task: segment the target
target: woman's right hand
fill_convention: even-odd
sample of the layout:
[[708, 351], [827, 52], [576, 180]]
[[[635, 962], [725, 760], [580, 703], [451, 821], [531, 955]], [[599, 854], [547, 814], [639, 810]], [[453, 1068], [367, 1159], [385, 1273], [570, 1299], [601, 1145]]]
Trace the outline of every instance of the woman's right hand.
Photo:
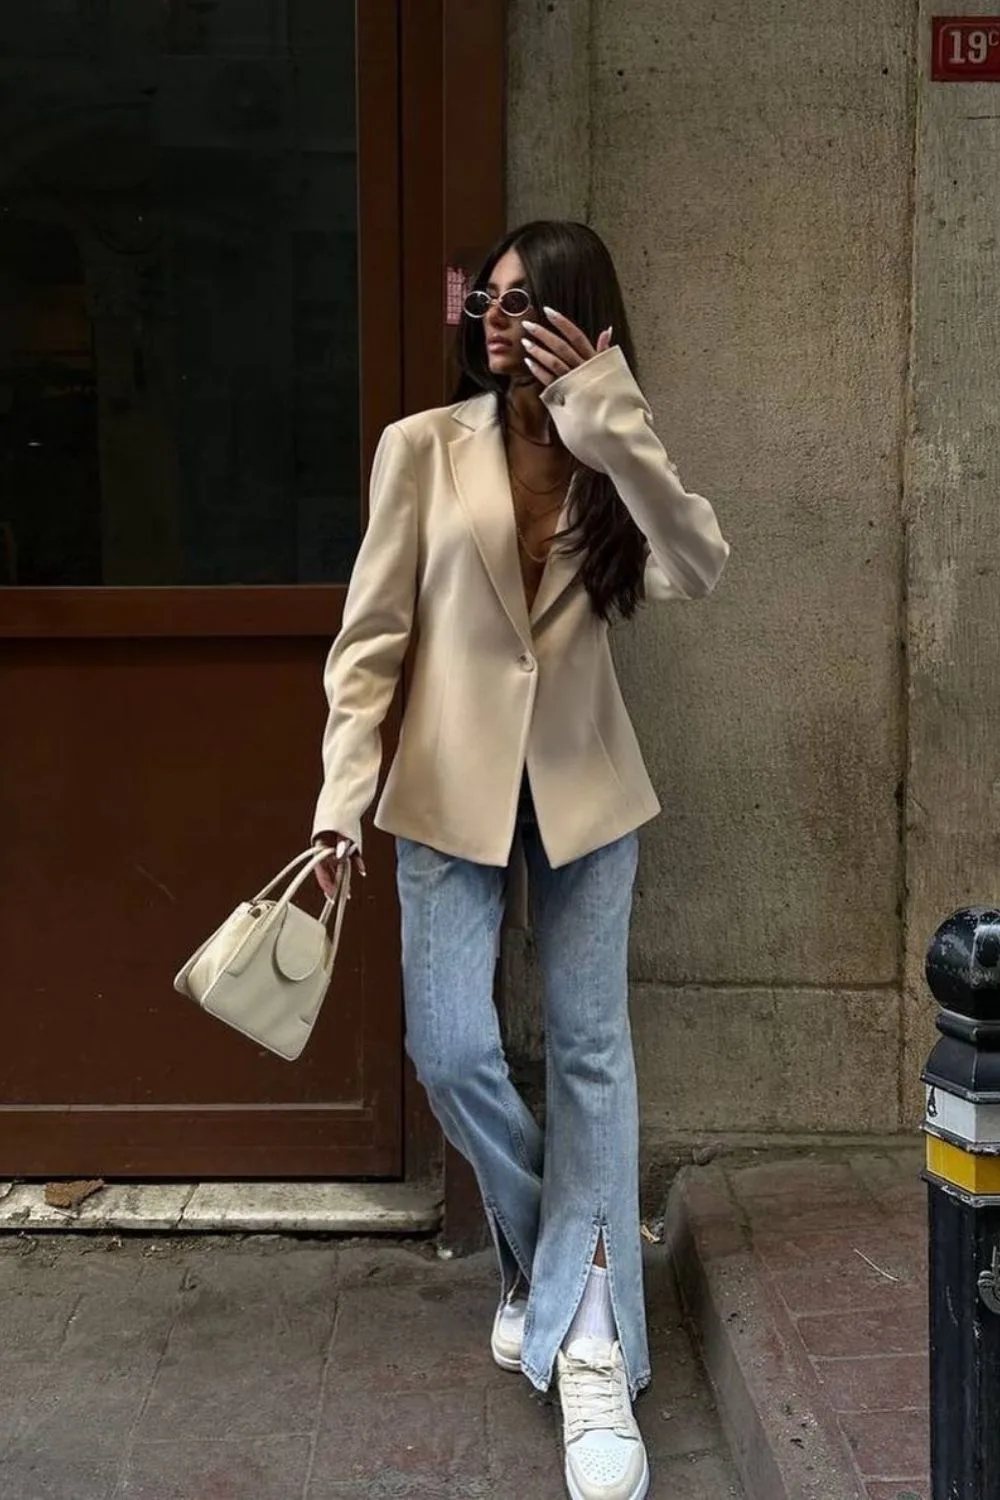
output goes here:
[[[317, 881], [325, 897], [333, 902], [337, 897], [348, 857], [352, 860], [355, 873], [363, 877], [367, 874], [360, 851], [356, 849], [351, 853], [352, 846], [350, 841], [343, 835], [334, 831], [325, 831], [316, 835], [315, 843], [327, 845], [331, 848], [331, 857], [316, 866], [316, 875]], [[343, 852], [338, 857], [337, 848], [342, 846]]]

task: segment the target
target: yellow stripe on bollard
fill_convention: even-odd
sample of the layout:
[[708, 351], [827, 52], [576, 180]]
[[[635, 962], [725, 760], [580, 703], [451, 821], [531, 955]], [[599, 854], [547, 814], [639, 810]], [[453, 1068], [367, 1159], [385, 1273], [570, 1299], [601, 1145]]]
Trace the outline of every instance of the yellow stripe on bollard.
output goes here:
[[932, 1175], [978, 1196], [1000, 1195], [1000, 1156], [969, 1152], [929, 1134], [926, 1138], [926, 1169]]

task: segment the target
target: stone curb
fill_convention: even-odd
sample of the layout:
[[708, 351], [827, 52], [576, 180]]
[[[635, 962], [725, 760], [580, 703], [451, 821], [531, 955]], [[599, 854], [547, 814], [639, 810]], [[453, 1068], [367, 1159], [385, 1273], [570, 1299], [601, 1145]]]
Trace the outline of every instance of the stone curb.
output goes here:
[[671, 1252], [683, 1303], [715, 1393], [721, 1418], [749, 1500], [865, 1500], [852, 1458], [839, 1433], [825, 1424], [814, 1376], [795, 1355], [750, 1247], [739, 1206], [733, 1200], [722, 1167], [715, 1165], [685, 1168], [676, 1177], [668, 1201], [665, 1236]]
[[161, 1232], [216, 1232], [415, 1235], [434, 1231], [440, 1226], [441, 1196], [437, 1184], [242, 1181], [238, 1182], [105, 1184], [71, 1210], [46, 1203], [44, 1183], [0, 1182], [0, 1233], [45, 1230]]

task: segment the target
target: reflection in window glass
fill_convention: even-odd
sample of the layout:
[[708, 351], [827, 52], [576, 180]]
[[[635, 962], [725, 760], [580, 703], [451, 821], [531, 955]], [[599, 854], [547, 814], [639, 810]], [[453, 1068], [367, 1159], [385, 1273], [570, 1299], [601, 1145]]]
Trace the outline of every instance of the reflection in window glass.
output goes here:
[[34, 0], [0, 8], [0, 440], [0, 585], [273, 584], [347, 579], [360, 536], [354, 5], [351, 0]]

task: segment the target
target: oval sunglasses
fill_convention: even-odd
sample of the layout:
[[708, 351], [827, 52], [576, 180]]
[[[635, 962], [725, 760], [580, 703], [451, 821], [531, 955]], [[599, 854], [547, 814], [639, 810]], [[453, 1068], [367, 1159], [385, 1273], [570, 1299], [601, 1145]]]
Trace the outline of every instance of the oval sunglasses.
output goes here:
[[530, 295], [523, 288], [511, 288], [496, 297], [484, 290], [476, 290], [469, 293], [463, 302], [463, 312], [470, 318], [483, 319], [495, 302], [506, 316], [517, 319], [523, 317], [531, 307]]

